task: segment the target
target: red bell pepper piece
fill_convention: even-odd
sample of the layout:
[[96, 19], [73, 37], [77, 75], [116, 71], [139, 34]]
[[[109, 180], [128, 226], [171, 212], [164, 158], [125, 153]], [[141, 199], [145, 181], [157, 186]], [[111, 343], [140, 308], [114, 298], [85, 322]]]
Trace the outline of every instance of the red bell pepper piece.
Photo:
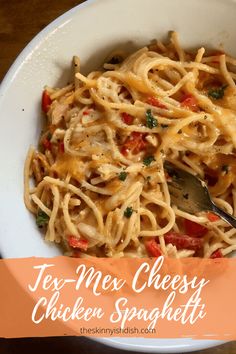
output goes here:
[[151, 96], [147, 98], [146, 103], [147, 103], [153, 106], [163, 109], [167, 109], [167, 107], [163, 104], [156, 98], [153, 96]]
[[184, 234], [180, 234], [175, 232], [170, 232], [166, 234], [165, 233], [164, 237], [166, 244], [172, 243], [171, 244], [175, 246], [176, 246], [177, 250], [186, 249], [192, 250], [196, 251], [202, 248], [203, 244], [203, 239], [189, 236]]
[[88, 240], [84, 239], [79, 239], [78, 237], [71, 235], [68, 238], [68, 242], [71, 247], [74, 248], [78, 248], [82, 250], [86, 251], [88, 247]]
[[195, 112], [197, 112], [199, 109], [196, 98], [192, 95], [190, 94], [186, 94], [182, 97], [181, 102], [181, 107], [184, 107], [189, 109]]
[[221, 218], [219, 216], [211, 212], [208, 212], [207, 215], [208, 220], [212, 222], [219, 220]]
[[133, 123], [134, 117], [125, 112], [124, 112], [121, 114], [122, 118], [122, 119], [125, 124], [130, 125]]
[[218, 258], [222, 258], [223, 256], [223, 255], [220, 249], [217, 250], [211, 254], [210, 258], [213, 259]]
[[153, 240], [146, 241], [145, 244], [146, 249], [148, 254], [150, 255], [148, 256], [154, 257], [158, 257], [162, 255], [162, 253], [160, 247], [155, 240], [156, 239], [151, 239]]
[[184, 225], [186, 234], [190, 236], [197, 237], [203, 237], [208, 231], [209, 230], [205, 227], [201, 225], [190, 220], [184, 219]]
[[124, 155], [127, 155], [129, 151], [130, 152], [134, 154], [136, 154], [145, 149], [146, 147], [146, 141], [144, 140], [145, 134], [137, 132], [132, 132], [131, 134], [126, 140], [123, 145], [121, 149], [121, 153]]
[[49, 95], [46, 90], [44, 90], [42, 96], [42, 108], [43, 112], [47, 113], [50, 108], [50, 106], [52, 102], [52, 101]]

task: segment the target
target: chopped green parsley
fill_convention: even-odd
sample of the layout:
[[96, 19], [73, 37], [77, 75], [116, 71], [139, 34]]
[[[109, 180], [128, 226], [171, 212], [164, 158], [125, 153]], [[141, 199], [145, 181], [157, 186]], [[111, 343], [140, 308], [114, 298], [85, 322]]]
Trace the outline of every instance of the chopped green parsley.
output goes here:
[[125, 211], [124, 210], [124, 215], [126, 218], [130, 218], [133, 212], [133, 208], [131, 207], [127, 207]]
[[152, 114], [151, 109], [148, 109], [146, 112], [146, 126], [151, 129], [152, 129], [158, 126], [158, 124], [157, 120]]
[[44, 211], [40, 210], [39, 210], [37, 215], [36, 218], [36, 223], [38, 227], [42, 227], [46, 225], [47, 223], [48, 225], [49, 217]]
[[208, 91], [208, 96], [210, 96], [212, 98], [217, 100], [218, 99], [222, 99], [224, 96], [224, 92], [227, 87], [227, 85], [224, 85], [219, 88], [211, 89]]
[[155, 160], [154, 156], [148, 156], [144, 158], [143, 161], [143, 162], [145, 166], [149, 166], [154, 160], [155, 162]]
[[123, 171], [121, 172], [120, 172], [118, 176], [121, 181], [125, 181], [125, 180], [127, 176], [127, 172]]

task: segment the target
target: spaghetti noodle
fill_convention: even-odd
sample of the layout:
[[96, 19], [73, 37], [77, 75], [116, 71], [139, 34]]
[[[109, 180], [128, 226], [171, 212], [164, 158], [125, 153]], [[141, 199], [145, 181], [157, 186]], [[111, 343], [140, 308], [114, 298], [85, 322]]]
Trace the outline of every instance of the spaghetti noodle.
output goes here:
[[[158, 41], [128, 56], [121, 52], [113, 53], [100, 71], [91, 72], [86, 78], [80, 71], [79, 57], [74, 58], [75, 82], [61, 89], [45, 88], [42, 100], [42, 107], [47, 117], [47, 123], [40, 140], [39, 150], [30, 148], [25, 164], [25, 205], [36, 217], [37, 226], [45, 228], [47, 241], [61, 243], [69, 255], [83, 257], [139, 257], [164, 255], [171, 257], [222, 257], [236, 250], [236, 230], [212, 213], [189, 214], [172, 205], [167, 183], [169, 177], [162, 166], [165, 160], [205, 180], [215, 203], [230, 213], [236, 214], [236, 99], [235, 72], [236, 60], [222, 52], [206, 53], [203, 47], [193, 53], [185, 52], [180, 45], [176, 33], [172, 32], [168, 45]], [[31, 176], [35, 181], [35, 187], [30, 187]]]

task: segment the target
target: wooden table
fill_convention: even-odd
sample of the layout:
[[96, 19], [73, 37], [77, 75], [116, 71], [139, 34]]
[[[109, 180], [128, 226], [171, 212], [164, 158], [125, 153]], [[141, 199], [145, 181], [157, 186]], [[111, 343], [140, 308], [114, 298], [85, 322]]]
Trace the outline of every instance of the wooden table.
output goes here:
[[[0, 82], [16, 57], [29, 41], [42, 29], [49, 23], [64, 12], [84, 1], [66, 0], [0, 0]], [[0, 353], [7, 354], [16, 354], [31, 353], [38, 354], [50, 352], [52, 354], [56, 353], [81, 354], [103, 354], [118, 354], [123, 352], [121, 351], [106, 347], [82, 337], [58, 337], [56, 338], [39, 338], [17, 339], [0, 339]], [[201, 351], [202, 354], [236, 354], [236, 342], [232, 342], [213, 349]]]

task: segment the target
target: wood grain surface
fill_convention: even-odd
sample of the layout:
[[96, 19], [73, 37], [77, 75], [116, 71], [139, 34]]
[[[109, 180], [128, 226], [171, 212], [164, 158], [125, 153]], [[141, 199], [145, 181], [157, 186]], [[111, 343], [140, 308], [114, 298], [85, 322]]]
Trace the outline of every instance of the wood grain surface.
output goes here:
[[[2, 80], [12, 63], [20, 52], [34, 36], [50, 22], [71, 8], [79, 4], [84, 1], [66, 0], [0, 0], [0, 81]], [[59, 337], [55, 338], [35, 338], [13, 339], [0, 339], [0, 354], [17, 354], [32, 353], [36, 354], [47, 353], [53, 354], [57, 353], [80, 354], [118, 354], [124, 352], [119, 350], [113, 349], [94, 342], [84, 337]], [[236, 342], [231, 342], [213, 349], [204, 350], [196, 353], [207, 354], [236, 354]], [[216, 321], [218, 319], [216, 313]]]

